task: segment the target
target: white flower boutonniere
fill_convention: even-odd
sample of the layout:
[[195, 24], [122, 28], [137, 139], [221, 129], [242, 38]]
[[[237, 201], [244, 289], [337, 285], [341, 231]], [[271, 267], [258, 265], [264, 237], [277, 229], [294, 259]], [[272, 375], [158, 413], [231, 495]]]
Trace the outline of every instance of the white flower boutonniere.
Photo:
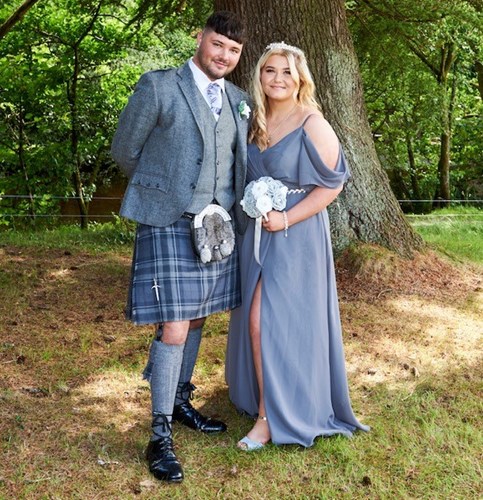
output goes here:
[[251, 109], [245, 100], [242, 100], [239, 105], [238, 108], [239, 118], [242, 119], [247, 119], [250, 117]]

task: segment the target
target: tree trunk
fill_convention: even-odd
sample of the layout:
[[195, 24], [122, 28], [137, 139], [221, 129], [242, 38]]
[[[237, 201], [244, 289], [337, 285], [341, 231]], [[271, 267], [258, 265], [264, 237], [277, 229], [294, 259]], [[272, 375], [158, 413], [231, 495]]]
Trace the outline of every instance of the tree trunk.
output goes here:
[[249, 41], [244, 49], [244, 54], [233, 78], [241, 87], [246, 88], [251, 70], [267, 44], [281, 41], [298, 46], [304, 50], [318, 90], [318, 95], [324, 114], [339, 136], [352, 172], [352, 178], [341, 195], [330, 207], [334, 249], [338, 252], [354, 242], [366, 242], [379, 244], [406, 256], [412, 255], [413, 250], [421, 248], [422, 242], [406, 221], [397, 201], [390, 188], [389, 181], [378, 160], [366, 114], [359, 68], [348, 27], [343, 0], [285, 0], [281, 9], [281, 2], [274, 0], [214, 0], [215, 10], [230, 10], [237, 13], [246, 21]]
[[17, 152], [19, 164], [24, 174], [25, 183], [29, 198], [29, 213], [33, 219], [35, 218], [34, 199], [30, 183], [25, 156], [25, 151], [24, 147], [25, 143], [25, 133], [24, 129], [25, 121], [25, 111], [23, 107], [19, 110], [18, 119], [18, 147]]
[[438, 163], [438, 188], [433, 206], [440, 208], [447, 206], [449, 206], [450, 201], [450, 183], [449, 178], [450, 156], [450, 134], [449, 130], [445, 130], [441, 135], [440, 142], [440, 157]]
[[76, 194], [80, 217], [81, 228], [86, 229], [88, 226], [88, 203], [85, 199], [81, 172], [82, 172], [82, 163], [79, 150], [80, 130], [80, 125], [78, 107], [78, 99], [77, 90], [81, 74], [80, 55], [80, 45], [93, 29], [94, 25], [100, 14], [103, 0], [99, 0], [91, 18], [78, 38], [72, 46], [73, 56], [73, 62], [72, 77], [70, 83], [67, 87], [67, 96], [70, 108], [71, 128], [71, 150], [74, 169], [72, 178]]
[[16, 10], [4, 23], [0, 25], [0, 40], [19, 22], [20, 22], [29, 9], [39, 0], [25, 0]]
[[79, 64], [78, 47], [74, 46], [74, 62], [71, 82], [67, 92], [70, 110], [71, 132], [71, 150], [73, 166], [74, 168], [72, 178], [79, 210], [81, 228], [86, 229], [88, 226], [88, 209], [84, 197], [84, 193], [81, 172], [81, 164], [79, 150], [79, 122], [77, 104], [77, 87], [80, 73]]
[[438, 178], [439, 182], [434, 204], [434, 206], [440, 207], [449, 206], [451, 194], [450, 191], [450, 178], [449, 174], [450, 170], [451, 141], [452, 121], [452, 115], [456, 93], [456, 73], [454, 76], [450, 95], [448, 95], [448, 85], [450, 73], [456, 59], [456, 52], [454, 44], [451, 42], [444, 45], [441, 49], [441, 61], [437, 79], [441, 89], [442, 110], [441, 123], [442, 130], [440, 144], [440, 156], [438, 164]]
[[[412, 192], [411, 199], [414, 200], [421, 200], [421, 195], [420, 191], [415, 158], [412, 140], [409, 132], [407, 129], [405, 139], [406, 137], [406, 145], [408, 156], [408, 160]], [[421, 211], [421, 206], [418, 207], [417, 204], [411, 203], [412, 211]]]

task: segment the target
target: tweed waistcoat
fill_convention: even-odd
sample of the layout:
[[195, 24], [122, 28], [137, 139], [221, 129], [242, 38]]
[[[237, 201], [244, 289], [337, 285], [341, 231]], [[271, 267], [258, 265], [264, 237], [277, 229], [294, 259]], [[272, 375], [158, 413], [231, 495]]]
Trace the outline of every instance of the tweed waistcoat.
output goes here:
[[193, 213], [198, 213], [215, 199], [226, 211], [231, 209], [235, 201], [235, 196], [233, 176], [233, 167], [235, 160], [236, 136], [236, 124], [225, 92], [222, 93], [223, 102], [222, 110], [217, 122], [201, 93], [197, 92], [197, 102], [203, 125], [204, 149], [203, 161], [193, 197], [187, 211]]

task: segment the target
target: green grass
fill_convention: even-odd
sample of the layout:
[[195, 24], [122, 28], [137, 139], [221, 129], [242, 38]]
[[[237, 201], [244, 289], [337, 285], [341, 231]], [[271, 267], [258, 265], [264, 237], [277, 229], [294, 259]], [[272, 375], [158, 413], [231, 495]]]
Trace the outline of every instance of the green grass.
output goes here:
[[[154, 481], [144, 489], [142, 483], [151, 480], [142, 457], [147, 434], [147, 419], [124, 434], [120, 427], [100, 418], [97, 406], [91, 402], [75, 402], [82, 419], [66, 407], [65, 420], [51, 430], [50, 439], [56, 444], [31, 457], [28, 464], [21, 465], [6, 478], [16, 481], [16, 492], [23, 498], [77, 498], [210, 499], [214, 498], [277, 499], [450, 499], [471, 500], [481, 498], [481, 474], [478, 463], [478, 452], [483, 446], [482, 434], [479, 425], [478, 386], [462, 382], [455, 375], [452, 382], [434, 379], [420, 384], [414, 391], [390, 391], [382, 384], [365, 393], [364, 407], [373, 430], [367, 434], [358, 434], [352, 439], [338, 437], [319, 439], [313, 447], [305, 450], [294, 446], [277, 447], [270, 445], [258, 453], [244, 454], [235, 449], [236, 439], [249, 429], [250, 421], [237, 415], [225, 399], [217, 403], [230, 427], [227, 435], [207, 436], [175, 426], [175, 443], [187, 477], [181, 485], [165, 485]], [[32, 428], [32, 421], [27, 417], [25, 421], [17, 421], [11, 432], [9, 451], [14, 454], [28, 441], [28, 430]], [[124, 420], [135, 422], [138, 415], [128, 413], [122, 409]], [[103, 467], [96, 464], [99, 458], [110, 465]], [[106, 403], [100, 397], [96, 403], [99, 407]], [[45, 442], [45, 433], [41, 431], [41, 443]], [[46, 397], [38, 404], [46, 406]], [[145, 396], [143, 405], [149, 404]], [[40, 489], [42, 496], [35, 496]]]
[[[479, 305], [477, 294], [460, 303], [435, 301], [422, 295], [418, 298], [430, 307], [411, 311], [413, 322], [401, 327], [402, 318], [384, 308], [384, 295], [366, 304], [356, 299], [341, 306], [346, 329], [359, 330], [359, 336], [346, 336], [345, 343], [352, 369], [349, 380], [354, 410], [371, 429], [370, 433], [358, 433], [351, 439], [336, 437], [317, 440], [312, 448], [270, 445], [259, 453], [247, 454], [236, 450], [236, 441], [250, 429], [252, 421], [237, 414], [229, 400], [223, 376], [228, 314], [214, 315], [206, 324], [194, 381], [198, 387], [193, 404], [203, 412], [227, 421], [229, 433], [209, 437], [175, 425], [175, 443], [187, 477], [181, 485], [164, 485], [152, 479], [142, 456], [149, 432], [149, 388], [141, 377], [152, 333], [149, 328], [135, 327], [124, 320], [122, 312], [129, 273], [132, 231], [116, 224], [94, 225], [84, 232], [75, 226], [36, 232], [2, 232], [0, 254], [0, 330], [4, 335], [0, 344], [0, 449], [4, 458], [0, 480], [0, 498], [208, 499], [448, 499], [475, 500], [483, 497], [480, 463], [483, 438], [481, 419], [483, 383], [477, 353], [463, 357], [458, 365], [447, 363], [434, 370], [430, 360], [412, 358], [428, 341], [428, 348], [444, 340], [431, 338], [437, 318], [429, 317], [432, 306], [447, 307], [477, 320]], [[361, 382], [369, 367], [400, 366], [402, 361], [425, 368], [417, 378], [391, 377], [372, 383]], [[446, 216], [460, 241], [468, 242], [470, 220]], [[443, 226], [441, 217], [414, 222], [417, 230]], [[386, 341], [400, 342], [407, 351], [393, 353], [384, 347]], [[441, 352], [450, 359], [454, 345], [451, 331]], [[440, 250], [453, 253], [448, 242], [452, 237], [442, 238]], [[453, 254], [465, 261], [459, 244]], [[361, 339], [364, 330], [371, 333]]]
[[65, 250], [74, 251], [82, 249], [95, 252], [101, 252], [113, 250], [120, 250], [131, 251], [135, 229], [135, 224], [117, 216], [114, 222], [97, 223], [91, 222], [85, 231], [77, 224], [63, 225], [50, 229], [27, 229], [23, 230], [13, 229], [5, 229], [0, 231], [0, 244], [27, 247], [35, 246], [45, 248], [61, 248]]
[[[87, 230], [83, 230], [77, 225], [64, 225], [53, 229], [27, 230], [17, 230], [9, 229], [0, 231], [0, 244], [8, 244], [18, 246], [36, 246], [46, 248], [62, 248], [69, 251], [83, 249], [96, 252], [115, 251], [121, 250], [126, 253], [130, 253], [134, 236], [135, 224], [118, 217], [113, 222], [99, 223], [91, 223]], [[430, 246], [453, 257], [471, 261], [479, 264], [483, 264], [483, 211], [477, 208], [457, 207], [438, 210], [426, 215], [406, 215], [412, 226]]]
[[456, 258], [467, 260], [479, 264], [483, 264], [483, 210], [475, 208], [460, 207], [456, 208], [443, 209], [432, 212], [431, 214], [418, 216], [412, 215], [407, 216], [412, 226], [423, 238], [426, 242], [436, 249]]

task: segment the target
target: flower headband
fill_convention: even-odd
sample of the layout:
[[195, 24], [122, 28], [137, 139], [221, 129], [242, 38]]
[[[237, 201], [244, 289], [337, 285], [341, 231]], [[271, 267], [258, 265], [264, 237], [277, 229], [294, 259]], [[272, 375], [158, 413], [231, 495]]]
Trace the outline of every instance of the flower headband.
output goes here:
[[276, 50], [283, 50], [291, 52], [299, 56], [304, 56], [304, 52], [300, 49], [297, 47], [290, 45], [286, 44], [283, 40], [282, 42], [278, 42], [272, 43], [266, 46], [265, 51]]

